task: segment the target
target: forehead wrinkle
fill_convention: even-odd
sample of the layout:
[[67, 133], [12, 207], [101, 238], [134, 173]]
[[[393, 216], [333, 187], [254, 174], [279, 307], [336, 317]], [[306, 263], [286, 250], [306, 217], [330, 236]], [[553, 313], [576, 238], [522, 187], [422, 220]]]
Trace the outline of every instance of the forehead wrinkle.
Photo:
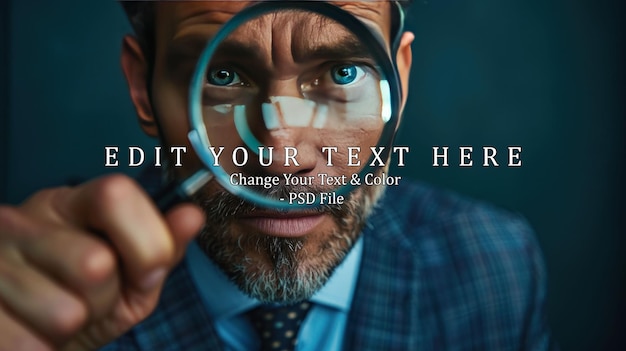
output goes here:
[[[157, 27], [161, 35], [161, 45], [157, 45], [157, 51], [163, 52], [164, 47], [171, 46], [170, 42], [179, 37], [205, 35], [209, 39], [219, 28], [223, 24], [244, 8], [256, 2], [244, 1], [228, 1], [192, 2], [170, 1], [168, 2], [157, 2], [157, 13], [161, 22], [169, 22], [167, 26], [158, 25]], [[275, 65], [279, 63], [274, 61], [275, 56], [281, 57], [279, 52], [283, 53], [282, 61], [287, 60], [293, 62], [302, 58], [305, 54], [323, 46], [328, 47], [332, 44], [338, 42], [339, 36], [334, 36], [335, 41], [319, 40], [310, 40], [315, 37], [320, 37], [319, 32], [315, 32], [317, 22], [322, 22], [325, 18], [315, 21], [305, 26], [303, 31], [296, 31], [298, 26], [291, 23], [287, 28], [289, 33], [281, 33], [275, 25], [277, 17], [272, 19], [268, 29], [262, 24], [256, 23], [259, 27], [256, 32], [251, 27], [245, 39], [258, 41], [261, 37], [269, 41], [258, 45], [266, 51], [257, 53], [265, 58], [266, 64]], [[389, 26], [384, 22], [387, 18], [390, 25], [390, 9], [388, 1], [329, 1], [333, 4], [351, 13], [372, 29], [376, 35], [383, 39], [388, 38]], [[268, 52], [269, 49], [275, 47], [273, 41], [276, 39], [273, 34], [279, 34], [290, 41], [289, 51]], [[277, 32], [267, 35], [263, 35], [264, 31], [269, 29], [271, 33], [273, 27]], [[304, 44], [312, 46], [306, 50], [302, 50]], [[268, 56], [273, 56], [270, 60], [275, 62], [267, 62]], [[310, 32], [308, 36], [304, 36], [306, 32]], [[347, 33], [352, 33], [348, 30], [344, 29]], [[351, 50], [344, 50], [346, 54]], [[342, 26], [336, 25], [337, 29]], [[328, 23], [333, 23], [332, 19]], [[310, 26], [310, 30], [305, 29]]]
[[158, 69], [164, 64], [176, 63], [178, 59], [196, 58], [213, 35], [218, 31], [220, 27], [242, 9], [248, 3], [227, 1], [203, 2], [159, 1], [154, 3], [155, 11], [155, 20], [157, 24], [155, 31], [155, 63]]
[[362, 44], [351, 31], [335, 21], [322, 15], [298, 10], [288, 10], [268, 17], [266, 23], [271, 27], [271, 33], [268, 37], [267, 48], [271, 47], [271, 61], [273, 66], [282, 68], [283, 73], [289, 74], [289, 68], [301, 63], [308, 65], [322, 60], [343, 59], [350, 57], [354, 58], [366, 52]]
[[221, 44], [219, 56], [222, 60], [230, 55], [235, 61], [252, 63], [284, 78], [296, 73], [298, 64], [312, 65], [322, 61], [363, 58], [370, 57], [368, 48], [349, 30], [333, 20], [319, 15], [295, 11], [288, 11], [279, 13], [266, 15], [251, 21], [245, 26], [239, 28]]
[[[245, 8], [259, 1], [242, 1], [238, 0], [224, 1], [206, 1], [190, 2], [175, 0], [173, 1], [156, 1], [157, 15], [161, 21], [168, 18], [169, 26], [157, 25], [157, 30], [171, 39], [184, 34], [188, 30], [187, 26], [192, 26], [200, 23], [221, 25]], [[386, 40], [389, 36], [391, 22], [390, 17], [390, 0], [335, 1], [331, 0], [331, 3], [351, 13], [363, 21], [378, 33]], [[170, 27], [171, 31], [168, 34], [164, 27]]]
[[330, 1], [335, 5], [349, 11], [352, 9], [357, 9], [365, 11], [378, 16], [381, 16], [385, 11], [390, 2], [387, 0], [375, 0], [373, 1], [364, 0], [360, 1]]
[[293, 57], [296, 62], [302, 62], [307, 60], [328, 59], [340, 59], [352, 56], [361, 56], [368, 50], [362, 49], [363, 45], [354, 34], [342, 26], [337, 24], [330, 20], [328, 24], [318, 23], [313, 23], [308, 26], [302, 24], [300, 30], [294, 28], [293, 39], [291, 45], [291, 52]]
[[247, 51], [246, 57], [243, 59], [249, 60], [265, 70], [269, 70], [271, 64], [270, 53], [273, 36], [271, 32], [273, 27], [270, 20], [268, 27], [268, 16], [262, 16], [247, 22], [245, 26], [241, 26], [231, 33], [224, 41], [226, 45], [230, 45], [233, 49], [237, 50], [237, 48]]
[[156, 9], [157, 23], [166, 23], [167, 25], [158, 25], [157, 29], [169, 39], [173, 39], [177, 37], [186, 35], [186, 33], [199, 25], [221, 25], [225, 23], [243, 8], [246, 4], [245, 2], [235, 1], [190, 2], [172, 1], [157, 1], [155, 5]]
[[357, 17], [372, 30], [375, 35], [382, 39], [385, 44], [390, 45], [391, 19], [391, 9], [392, 3], [388, 0], [374, 0], [370, 1], [364, 0], [362, 1], [332, 1], [332, 3]]

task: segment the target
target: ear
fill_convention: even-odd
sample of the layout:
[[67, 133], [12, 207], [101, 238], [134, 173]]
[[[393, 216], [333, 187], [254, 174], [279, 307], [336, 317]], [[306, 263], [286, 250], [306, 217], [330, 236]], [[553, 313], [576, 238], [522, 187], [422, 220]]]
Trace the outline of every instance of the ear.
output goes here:
[[128, 84], [130, 95], [133, 103], [142, 129], [148, 135], [154, 137], [158, 137], [158, 128], [154, 116], [149, 96], [147, 84], [148, 72], [148, 65], [140, 46], [136, 38], [127, 34], [123, 39], [121, 57], [121, 65]]
[[411, 45], [414, 39], [414, 34], [410, 32], [404, 32], [401, 38], [400, 44], [397, 52], [396, 61], [398, 71], [401, 83], [402, 91], [402, 103], [401, 110], [403, 111], [407, 100], [409, 89], [409, 80], [410, 72], [412, 61], [412, 54]]

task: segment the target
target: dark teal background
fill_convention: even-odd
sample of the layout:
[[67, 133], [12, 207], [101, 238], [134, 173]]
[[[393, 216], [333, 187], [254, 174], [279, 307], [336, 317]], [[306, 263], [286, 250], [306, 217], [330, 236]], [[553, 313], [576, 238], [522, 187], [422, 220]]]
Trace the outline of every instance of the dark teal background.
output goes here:
[[[564, 350], [626, 350], [626, 243], [625, 170], [626, 150], [625, 133], [624, 6], [622, 1], [438, 0], [415, 3], [408, 16], [408, 28], [416, 33], [411, 91], [398, 143], [412, 146], [406, 166], [396, 172], [491, 202], [524, 214], [535, 228], [545, 255], [550, 278], [549, 316], [555, 334]], [[122, 35], [130, 30], [122, 11], [113, 1], [10, 1], [1, 4], [0, 70], [0, 200], [17, 204], [36, 189], [91, 177], [114, 170], [104, 168], [104, 145], [151, 145], [155, 142], [141, 135], [119, 66], [119, 50]], [[450, 146], [450, 168], [432, 168], [432, 146]], [[498, 146], [500, 168], [482, 168], [481, 146]], [[522, 145], [522, 168], [504, 168], [507, 145]], [[458, 146], [474, 146], [474, 168], [458, 168]]]

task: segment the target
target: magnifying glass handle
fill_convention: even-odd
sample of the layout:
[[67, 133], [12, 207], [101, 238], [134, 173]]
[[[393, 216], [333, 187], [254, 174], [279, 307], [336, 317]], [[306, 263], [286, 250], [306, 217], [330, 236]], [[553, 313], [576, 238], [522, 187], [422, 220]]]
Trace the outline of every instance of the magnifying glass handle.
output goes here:
[[153, 196], [153, 200], [161, 212], [165, 212], [177, 204], [188, 201], [192, 195], [196, 193], [199, 189], [212, 179], [212, 174], [206, 170], [199, 170], [194, 174], [181, 182], [176, 180], [172, 181], [167, 184]]
[[160, 189], [158, 193], [153, 196], [153, 199], [158, 208], [161, 212], [165, 212], [173, 207], [177, 204], [188, 201], [189, 197], [181, 191], [179, 182], [175, 181], [171, 181], [164, 187]]

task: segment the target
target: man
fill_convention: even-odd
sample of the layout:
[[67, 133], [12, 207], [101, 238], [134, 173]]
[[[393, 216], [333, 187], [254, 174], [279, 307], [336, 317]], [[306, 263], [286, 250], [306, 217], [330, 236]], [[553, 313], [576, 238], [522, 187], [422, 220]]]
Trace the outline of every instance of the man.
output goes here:
[[[539, 250], [526, 224], [517, 216], [426, 187], [407, 184], [386, 189], [384, 196], [380, 187], [362, 187], [353, 192], [345, 205], [334, 211], [287, 217], [249, 206], [210, 182], [196, 199], [198, 206], [183, 203], [162, 215], [137, 183], [123, 176], [109, 176], [74, 187], [40, 191], [17, 208], [0, 207], [0, 350], [120, 350], [248, 350], [297, 346], [299, 350], [546, 350], [553, 346], [545, 318], [545, 274]], [[244, 1], [124, 3], [139, 36], [123, 38], [122, 65], [142, 128], [150, 135], [159, 136], [165, 145], [187, 145], [186, 129], [179, 121], [186, 113], [186, 98], [189, 76], [180, 73], [180, 41], [187, 36], [209, 37], [235, 14], [251, 4]], [[397, 19], [395, 2], [345, 2], [333, 3], [365, 22], [392, 48], [406, 101], [413, 34], [402, 32], [397, 47], [391, 44]], [[316, 157], [309, 161], [308, 173], [316, 173], [325, 164]], [[259, 24], [260, 33], [271, 33], [275, 23]], [[269, 49], [263, 57], [271, 62], [278, 59]], [[286, 31], [295, 38], [299, 27], [295, 25]], [[304, 319], [286, 329], [286, 324], [300, 316]], [[185, 176], [191, 169], [176, 170], [178, 176]], [[276, 23], [291, 23], [277, 15]], [[254, 321], [261, 310], [261, 321]]]

